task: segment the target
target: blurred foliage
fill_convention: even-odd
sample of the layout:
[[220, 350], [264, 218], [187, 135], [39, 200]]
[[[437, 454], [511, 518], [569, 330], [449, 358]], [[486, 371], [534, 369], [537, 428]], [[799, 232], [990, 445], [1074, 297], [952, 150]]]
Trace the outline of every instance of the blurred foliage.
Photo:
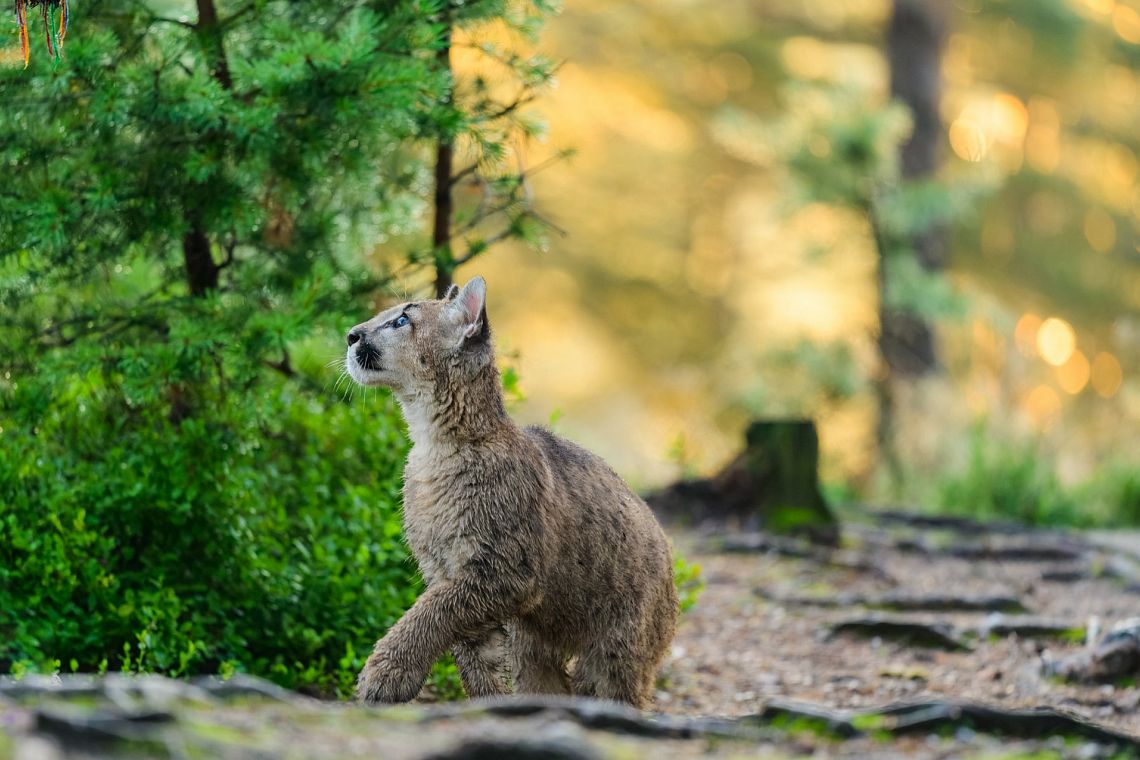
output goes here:
[[435, 698], [440, 701], [455, 701], [465, 698], [465, 693], [454, 656], [449, 652], [437, 662], [427, 680], [426, 685]]
[[1057, 474], [1056, 458], [1034, 439], [1019, 441], [1004, 440], [994, 434], [985, 422], [978, 422], [971, 431], [968, 459], [964, 466], [941, 476], [937, 485], [937, 501], [942, 510], [987, 519], [1016, 521], [1032, 525], [1090, 527], [1122, 526], [1140, 527], [1140, 475], [1134, 466], [1124, 463], [1105, 467], [1083, 482], [1073, 485], [1063, 485]]
[[792, 180], [799, 189], [801, 204], [818, 203], [850, 207], [863, 215], [872, 232], [883, 273], [880, 297], [891, 310], [916, 314], [928, 320], [962, 318], [968, 307], [941, 273], [926, 270], [919, 264], [913, 245], [915, 237], [965, 221], [987, 191], [987, 184], [979, 177], [903, 180], [898, 150], [910, 134], [911, 124], [907, 109], [896, 102], [875, 105], [857, 90], [835, 86], [807, 85], [800, 83], [787, 90], [787, 115], [777, 120], [771, 129], [788, 155], [787, 164]]
[[755, 415], [779, 415], [808, 416], [822, 407], [842, 403], [850, 399], [863, 389], [868, 381], [857, 364], [849, 343], [841, 341], [826, 343], [802, 340], [791, 347], [771, 350], [764, 355], [757, 383], [741, 401]]
[[977, 425], [972, 432], [968, 463], [962, 472], [947, 477], [940, 485], [940, 506], [950, 511], [991, 519], [1007, 519], [1032, 524], [1091, 524], [1092, 516], [1079, 508], [1075, 499], [1062, 487], [1049, 461], [1036, 446], [1029, 444], [1016, 445], [992, 440], [983, 425]]
[[[121, 668], [179, 674], [246, 671], [322, 694], [347, 694], [372, 644], [414, 600], [422, 586], [400, 537], [400, 475], [406, 442], [395, 406], [383, 395], [365, 411], [338, 399], [325, 362], [341, 354], [343, 329], [371, 309], [370, 298], [396, 265], [422, 269], [420, 258], [371, 261], [360, 251], [395, 234], [412, 239], [424, 226], [425, 144], [443, 134], [479, 143], [488, 172], [516, 134], [486, 113], [493, 101], [451, 98], [452, 79], [435, 55], [451, 27], [497, 26], [526, 38], [551, 9], [545, 2], [384, 0], [331, 6], [314, 0], [219, 2], [217, 24], [187, 22], [174, 2], [75, 3], [66, 57], [55, 65], [40, 55], [27, 70], [0, 67], [0, 163], [7, 179], [0, 196], [0, 671]], [[541, 79], [547, 63], [516, 55], [508, 69]], [[455, 685], [454, 670], [442, 665], [434, 680]]]
[[689, 562], [674, 550], [674, 579], [678, 590], [679, 600], [679, 609], [683, 614], [695, 606], [701, 593], [705, 587], [705, 582], [701, 575], [701, 565]]

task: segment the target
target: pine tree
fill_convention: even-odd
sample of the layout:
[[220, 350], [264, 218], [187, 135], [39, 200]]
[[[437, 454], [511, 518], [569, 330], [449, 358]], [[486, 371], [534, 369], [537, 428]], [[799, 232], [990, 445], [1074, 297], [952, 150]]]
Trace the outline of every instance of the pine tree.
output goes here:
[[[29, 67], [0, 68], [0, 259], [0, 667], [95, 669], [108, 664], [182, 674], [235, 667], [323, 691], [347, 690], [371, 642], [413, 601], [419, 585], [399, 537], [399, 478], [404, 442], [393, 405], [382, 402], [365, 411], [339, 402], [323, 362], [341, 354], [343, 329], [367, 313], [368, 299], [397, 260], [372, 261], [375, 246], [392, 238], [418, 239], [425, 227], [432, 146], [449, 140], [479, 175], [503, 201], [470, 216], [467, 256], [487, 249], [480, 225], [505, 218], [511, 234], [519, 230], [521, 173], [503, 161], [527, 121], [486, 98], [456, 96], [456, 78], [444, 60], [453, 35], [492, 25], [530, 34], [550, 8], [528, 2], [389, 0], [329, 3], [312, 0], [197, 0], [192, 17], [173, 15], [186, 6], [159, 0], [73, 2], [64, 56], [31, 55]], [[533, 74], [527, 88], [549, 79], [548, 64], [508, 48], [502, 53]], [[413, 243], [412, 268], [432, 269], [431, 249]]]

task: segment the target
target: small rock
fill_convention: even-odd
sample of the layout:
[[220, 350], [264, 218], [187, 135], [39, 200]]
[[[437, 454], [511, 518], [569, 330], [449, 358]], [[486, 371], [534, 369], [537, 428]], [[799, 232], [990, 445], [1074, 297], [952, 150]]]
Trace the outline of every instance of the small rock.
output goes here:
[[1111, 632], [1095, 647], [1059, 661], [1046, 661], [1044, 665], [1047, 673], [1072, 681], [1087, 682], [1110, 682], [1121, 678], [1133, 676], [1140, 672], [1140, 619], [1132, 618], [1114, 626]]

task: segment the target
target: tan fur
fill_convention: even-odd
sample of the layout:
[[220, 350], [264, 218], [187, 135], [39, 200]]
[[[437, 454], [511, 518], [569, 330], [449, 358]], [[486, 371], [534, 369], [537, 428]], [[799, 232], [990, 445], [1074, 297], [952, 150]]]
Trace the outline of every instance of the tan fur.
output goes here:
[[[518, 692], [581, 694], [645, 705], [674, 632], [677, 605], [668, 540], [648, 508], [599, 457], [540, 428], [518, 428], [505, 413], [485, 309], [485, 283], [478, 277], [446, 299], [399, 305], [352, 329], [347, 364], [357, 383], [391, 386], [406, 416], [412, 443], [404, 475], [404, 528], [428, 587], [414, 605], [376, 645], [358, 679], [357, 697], [367, 703], [408, 701], [417, 695], [433, 662], [449, 648], [454, 652], [465, 688], [471, 697], [508, 693], [508, 676]], [[396, 325], [402, 314], [409, 324]]]

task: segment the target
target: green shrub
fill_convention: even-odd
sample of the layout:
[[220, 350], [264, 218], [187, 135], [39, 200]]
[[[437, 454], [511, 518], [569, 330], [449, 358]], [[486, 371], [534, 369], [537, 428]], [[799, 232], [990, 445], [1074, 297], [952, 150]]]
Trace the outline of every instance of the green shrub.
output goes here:
[[1109, 526], [1140, 526], [1140, 470], [1135, 465], [1117, 464], [1103, 467], [1094, 476], [1073, 491], [1082, 504], [1087, 504], [1098, 525]]
[[947, 511], [989, 519], [1011, 520], [1036, 525], [1059, 525], [1087, 526], [1095, 522], [1095, 515], [1089, 509], [1083, 509], [1071, 493], [1061, 485], [1054, 471], [1053, 462], [1034, 446], [993, 439], [982, 425], [971, 430], [969, 459], [964, 470], [946, 477], [939, 486], [940, 506]]
[[102, 388], [9, 386], [3, 394], [8, 410], [43, 406], [40, 416], [9, 414], [1, 420], [0, 441], [0, 670], [18, 663], [49, 670], [59, 666], [86, 671], [107, 667], [181, 674], [217, 672], [225, 667], [269, 677], [285, 686], [345, 694], [375, 639], [413, 602], [421, 587], [400, 535], [400, 472], [405, 443], [390, 401], [368, 411], [299, 394], [294, 383], [280, 380], [263, 382], [256, 404], [240, 397], [175, 423], [148, 406], [135, 411]]
[[1121, 463], [1104, 465], [1082, 482], [1071, 486], [1062, 484], [1056, 474], [1056, 461], [1031, 442], [1011, 442], [996, 436], [983, 425], [978, 425], [971, 431], [968, 461], [963, 469], [942, 478], [937, 484], [938, 502], [943, 511], [986, 519], [1010, 520], [1041, 526], [1101, 527], [1140, 526], [1140, 470], [1133, 464]]
[[1106, 478], [1107, 496], [1109, 507], [1122, 524], [1133, 526], [1140, 525], [1140, 471], [1135, 468], [1130, 468], [1111, 473]]
[[701, 566], [696, 563], [691, 563], [675, 551], [674, 556], [674, 581], [678, 591], [680, 612], [684, 613], [688, 611], [696, 604], [700, 594], [704, 589], [705, 583], [701, 575]]

